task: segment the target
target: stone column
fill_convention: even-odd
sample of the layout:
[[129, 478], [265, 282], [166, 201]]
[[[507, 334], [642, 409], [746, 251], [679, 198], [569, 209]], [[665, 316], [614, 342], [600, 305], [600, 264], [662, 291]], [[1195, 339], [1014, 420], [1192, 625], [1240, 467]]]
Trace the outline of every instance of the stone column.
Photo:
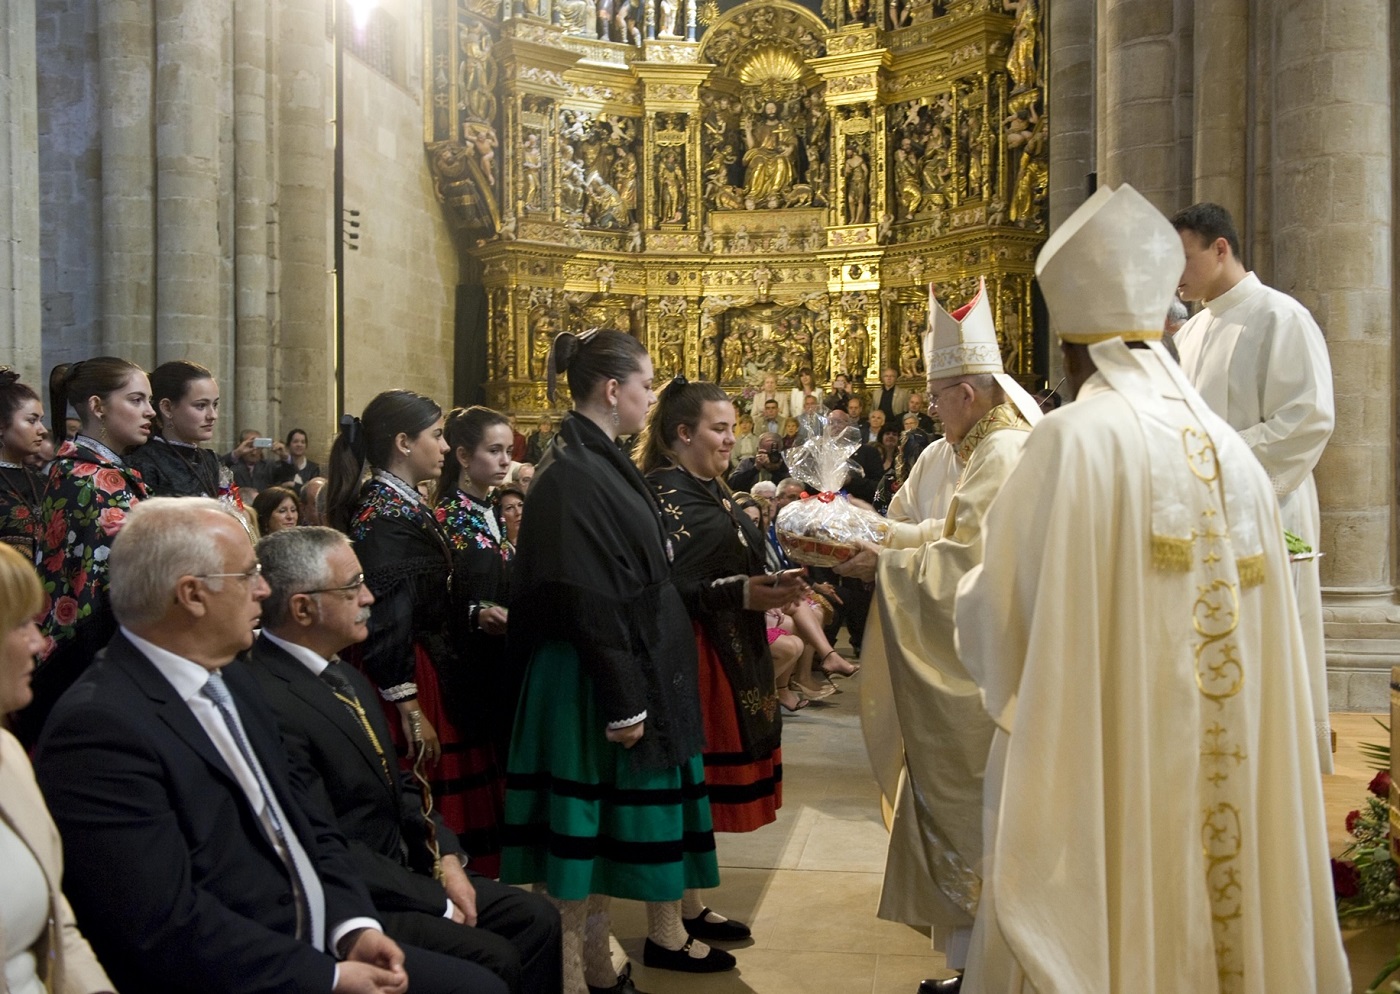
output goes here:
[[39, 164], [37, 129], [36, 44], [34, 0], [12, 0], [0, 7], [0, 169], [9, 179], [0, 188], [0, 250], [0, 354], [29, 383], [39, 388], [42, 381], [40, 336], [41, 318], [40, 277]]
[[1194, 70], [1193, 135], [1193, 201], [1211, 201], [1226, 207], [1241, 225], [1246, 217], [1246, 151], [1249, 133], [1246, 107], [1254, 82], [1250, 77], [1250, 36], [1249, 13], [1250, 0], [1195, 0], [1193, 43]]
[[267, 414], [273, 424], [304, 427], [314, 438], [327, 439], [334, 433], [334, 377], [333, 332], [330, 309], [330, 189], [332, 180], [329, 144], [329, 68], [324, 0], [288, 0], [277, 5], [278, 124], [276, 134], [278, 181], [278, 273], [276, 282], [280, 308], [277, 384], [272, 401], [281, 407]]
[[234, 217], [234, 382], [224, 386], [225, 395], [233, 387], [233, 402], [228, 413], [234, 414], [234, 432], [245, 426], [267, 426], [270, 353], [269, 321], [268, 128], [268, 13], [266, 0], [238, 0], [231, 6], [234, 22], [234, 88], [235, 194]]
[[1172, 2], [1141, 3], [1136, 0], [1105, 0], [1102, 26], [1105, 54], [1105, 99], [1100, 103], [1105, 112], [1099, 123], [1104, 135], [1104, 153], [1099, 170], [1099, 183], [1115, 186], [1128, 182], [1166, 214], [1172, 213], [1180, 203], [1182, 146], [1177, 134], [1177, 75], [1179, 35], [1184, 27]]
[[155, 215], [151, 107], [155, 59], [151, 44], [155, 29], [150, 0], [104, 0], [96, 4], [99, 47], [99, 98], [101, 102], [101, 274], [102, 351], [131, 359], [149, 369], [155, 364]]
[[1384, 707], [1390, 666], [1400, 657], [1393, 566], [1395, 531], [1395, 377], [1393, 344], [1393, 120], [1388, 43], [1392, 19], [1388, 0], [1280, 0], [1274, 44], [1273, 234], [1275, 266], [1270, 283], [1296, 296], [1313, 313], [1326, 336], [1333, 365], [1337, 429], [1315, 472], [1322, 510], [1321, 566], [1333, 706]]
[[224, 5], [204, 0], [156, 0], [156, 60], [157, 64], [155, 113], [156, 189], [156, 327], [157, 361], [187, 357], [219, 369], [221, 282], [219, 195], [219, 86], [223, 65], [221, 21]]
[[[1086, 199], [1088, 176], [1095, 170], [1095, 0], [1053, 0], [1049, 7], [1047, 29], [1049, 158], [1048, 225], [1052, 231]], [[1054, 386], [1064, 373], [1061, 353], [1052, 330], [1048, 351], [1049, 386]]]

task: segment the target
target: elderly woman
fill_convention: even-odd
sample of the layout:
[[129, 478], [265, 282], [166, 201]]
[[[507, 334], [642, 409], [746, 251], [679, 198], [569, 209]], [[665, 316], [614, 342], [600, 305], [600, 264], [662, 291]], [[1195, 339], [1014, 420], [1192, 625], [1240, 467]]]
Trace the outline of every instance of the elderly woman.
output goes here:
[[[73, 914], [59, 887], [63, 874], [62, 851], [57, 832], [38, 787], [26, 753], [12, 734], [0, 727], [0, 860], [5, 882], [0, 891], [0, 953], [4, 958], [1, 988], [11, 994], [95, 994], [114, 990], [75, 922]], [[34, 621], [45, 596], [30, 561], [10, 547], [0, 544], [0, 708], [0, 715], [21, 709], [30, 702], [34, 657], [45, 642]]]

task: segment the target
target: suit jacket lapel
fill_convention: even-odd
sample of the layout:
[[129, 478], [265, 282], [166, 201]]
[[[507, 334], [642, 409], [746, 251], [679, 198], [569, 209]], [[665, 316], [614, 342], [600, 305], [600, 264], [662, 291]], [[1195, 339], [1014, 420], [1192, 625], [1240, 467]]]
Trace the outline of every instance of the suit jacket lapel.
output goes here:
[[[393, 788], [384, 775], [384, 767], [366, 733], [350, 710], [336, 697], [329, 686], [314, 676], [299, 662], [279, 647], [267, 640], [260, 638], [258, 647], [260, 659], [270, 672], [287, 682], [290, 691], [311, 708], [324, 717], [339, 731], [369, 766], [376, 780], [393, 794]], [[391, 775], [394, 768], [392, 754], [386, 754], [385, 761], [389, 763]], [[389, 748], [389, 743], [380, 743], [385, 749]]]
[[158, 707], [158, 714], [164, 723], [208, 764], [240, 791], [238, 781], [209, 737], [186, 703], [150, 660], [119, 632], [111, 641], [106, 651], [108, 660], [120, 667]]

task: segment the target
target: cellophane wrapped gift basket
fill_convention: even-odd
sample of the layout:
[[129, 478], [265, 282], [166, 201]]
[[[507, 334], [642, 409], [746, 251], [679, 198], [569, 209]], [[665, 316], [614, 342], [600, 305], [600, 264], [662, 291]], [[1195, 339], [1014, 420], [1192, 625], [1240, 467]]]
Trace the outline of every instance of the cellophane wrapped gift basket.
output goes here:
[[787, 505], [779, 512], [775, 526], [778, 539], [788, 557], [794, 562], [810, 566], [829, 567], [848, 560], [858, 551], [860, 542], [882, 543], [889, 530], [889, 522], [875, 511], [856, 506], [841, 491], [851, 476], [863, 472], [851, 458], [861, 444], [859, 430], [852, 427], [837, 433], [819, 433], [787, 455], [789, 472], [796, 478], [819, 488], [819, 492]]

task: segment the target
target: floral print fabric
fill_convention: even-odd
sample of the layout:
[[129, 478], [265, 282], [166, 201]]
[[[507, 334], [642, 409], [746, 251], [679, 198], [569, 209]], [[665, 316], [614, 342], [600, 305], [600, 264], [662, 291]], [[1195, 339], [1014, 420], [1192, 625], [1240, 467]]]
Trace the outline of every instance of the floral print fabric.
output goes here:
[[132, 507], [148, 495], [138, 470], [115, 463], [91, 449], [66, 442], [55, 459], [42, 502], [37, 567], [50, 604], [42, 629], [50, 640], [46, 657], [56, 645], [74, 637], [80, 623], [92, 616], [107, 588], [110, 545]]

